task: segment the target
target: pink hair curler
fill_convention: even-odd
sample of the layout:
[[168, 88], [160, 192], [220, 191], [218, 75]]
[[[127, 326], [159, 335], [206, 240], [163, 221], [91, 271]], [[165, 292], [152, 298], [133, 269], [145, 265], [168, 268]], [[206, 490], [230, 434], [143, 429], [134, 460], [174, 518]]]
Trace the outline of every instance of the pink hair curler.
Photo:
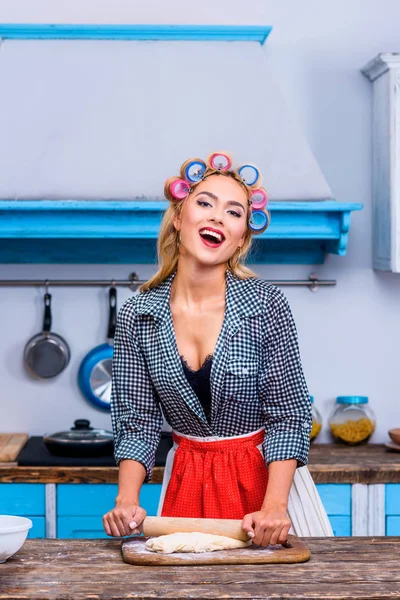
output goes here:
[[229, 170], [232, 164], [231, 158], [227, 154], [221, 153], [214, 153], [209, 157], [208, 161], [212, 168], [221, 171], [225, 171]]
[[182, 179], [178, 179], [171, 183], [170, 188], [170, 192], [173, 197], [178, 200], [183, 200], [190, 192], [190, 186], [187, 181], [186, 181]]
[[252, 208], [254, 210], [259, 210], [263, 209], [266, 205], [268, 201], [268, 198], [266, 192], [262, 189], [261, 188], [256, 190], [251, 194], [251, 198]]

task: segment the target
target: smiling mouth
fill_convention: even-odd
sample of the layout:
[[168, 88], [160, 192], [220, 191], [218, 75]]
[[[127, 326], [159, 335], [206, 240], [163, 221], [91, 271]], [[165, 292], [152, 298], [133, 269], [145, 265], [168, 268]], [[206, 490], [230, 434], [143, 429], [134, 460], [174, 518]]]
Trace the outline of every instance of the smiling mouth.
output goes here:
[[221, 246], [225, 239], [224, 235], [215, 231], [206, 228], [202, 228], [199, 232], [200, 237], [207, 246], [213, 247], [217, 247]]

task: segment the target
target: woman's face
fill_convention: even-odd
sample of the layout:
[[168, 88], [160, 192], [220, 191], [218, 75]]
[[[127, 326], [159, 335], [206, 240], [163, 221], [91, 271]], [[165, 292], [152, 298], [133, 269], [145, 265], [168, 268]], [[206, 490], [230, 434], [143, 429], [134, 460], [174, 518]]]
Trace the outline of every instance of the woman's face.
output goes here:
[[180, 232], [182, 249], [197, 259], [201, 263], [213, 265], [227, 262], [243, 242], [247, 226], [248, 205], [246, 193], [239, 183], [230, 177], [221, 175], [211, 175], [197, 185], [186, 201], [179, 219], [174, 222], [175, 226]]

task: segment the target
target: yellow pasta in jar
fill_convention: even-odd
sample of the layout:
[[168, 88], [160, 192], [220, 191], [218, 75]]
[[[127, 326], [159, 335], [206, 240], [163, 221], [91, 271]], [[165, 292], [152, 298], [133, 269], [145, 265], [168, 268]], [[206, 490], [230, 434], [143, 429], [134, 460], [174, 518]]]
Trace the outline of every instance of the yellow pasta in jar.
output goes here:
[[364, 417], [357, 420], [352, 420], [350, 419], [343, 423], [331, 423], [330, 427], [334, 437], [339, 439], [349, 444], [356, 444], [367, 440], [372, 434], [375, 428], [375, 423], [366, 417]]
[[316, 438], [320, 432], [323, 424], [319, 423], [313, 419], [312, 422], [312, 428], [310, 434], [310, 438], [311, 442], [314, 438]]

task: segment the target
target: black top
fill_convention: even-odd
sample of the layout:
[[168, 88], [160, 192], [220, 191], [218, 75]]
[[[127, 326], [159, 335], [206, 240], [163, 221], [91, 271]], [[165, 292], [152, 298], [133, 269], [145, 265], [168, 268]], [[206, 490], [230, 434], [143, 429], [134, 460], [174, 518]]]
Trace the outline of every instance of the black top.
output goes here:
[[187, 363], [182, 355], [181, 358], [183, 367], [186, 377], [194, 392], [199, 399], [205, 413], [208, 422], [210, 423], [211, 417], [211, 394], [210, 377], [213, 355], [207, 355], [201, 367], [195, 372]]

